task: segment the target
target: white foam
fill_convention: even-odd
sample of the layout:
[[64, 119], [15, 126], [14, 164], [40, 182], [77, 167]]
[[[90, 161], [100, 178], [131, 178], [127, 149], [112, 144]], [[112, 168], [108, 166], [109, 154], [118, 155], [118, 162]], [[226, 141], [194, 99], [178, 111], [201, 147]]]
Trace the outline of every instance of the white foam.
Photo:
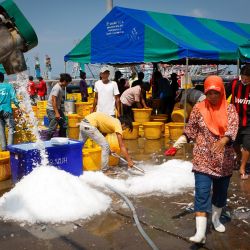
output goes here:
[[125, 180], [119, 179], [115, 179], [108, 177], [103, 174], [99, 172], [86, 172], [80, 177], [84, 182], [100, 187], [104, 188], [106, 183], [122, 192], [129, 195], [142, 195], [149, 194], [164, 195], [182, 193], [186, 188], [190, 188], [194, 187], [194, 177], [191, 171], [192, 167], [192, 163], [187, 161], [177, 160], [171, 160], [157, 166], [145, 166], [141, 165], [139, 166], [145, 170], [146, 174], [142, 176], [132, 176]]
[[59, 170], [54, 167], [36, 167], [30, 174], [26, 176], [9, 192], [3, 195], [0, 199], [0, 216], [5, 220], [27, 221], [31, 223], [40, 222], [49, 223], [54, 223], [72, 221], [79, 219], [85, 219], [91, 216], [102, 213], [108, 209], [111, 203], [111, 198], [102, 192], [95, 189], [94, 187], [100, 187], [100, 190], [107, 190], [104, 184], [108, 184], [122, 192], [130, 196], [147, 195], [161, 195], [178, 194], [183, 192], [188, 188], [194, 187], [194, 179], [192, 171], [191, 173], [192, 163], [179, 160], [172, 160], [157, 166], [146, 166], [140, 165], [147, 173], [142, 176], [132, 176], [127, 179], [114, 179], [107, 176], [100, 172], [85, 172], [80, 178], [73, 176], [65, 171]]
[[96, 214], [99, 214], [107, 209], [111, 203], [111, 199], [106, 195], [92, 188], [83, 182], [77, 177], [73, 176], [65, 171], [59, 170], [53, 167], [43, 167], [36, 167], [30, 174], [26, 176], [9, 192], [3, 195], [0, 200], [0, 215], [3, 219], [8, 220], [27, 221], [31, 223], [40, 222], [52, 222], [50, 223], [73, 221], [79, 219], [84, 219]]

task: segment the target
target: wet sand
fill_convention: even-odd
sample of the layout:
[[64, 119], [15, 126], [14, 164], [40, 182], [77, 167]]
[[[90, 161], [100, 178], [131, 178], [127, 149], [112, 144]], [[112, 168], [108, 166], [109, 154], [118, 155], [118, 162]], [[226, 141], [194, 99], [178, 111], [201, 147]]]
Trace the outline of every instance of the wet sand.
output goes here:
[[[223, 213], [221, 220], [225, 223], [226, 229], [226, 233], [218, 233], [214, 231], [211, 225], [211, 219], [209, 218], [207, 230], [207, 240], [205, 245], [201, 246], [190, 243], [187, 238], [195, 233], [195, 223], [193, 211], [193, 189], [186, 190], [184, 194], [171, 196], [154, 195], [150, 195], [142, 197], [129, 197], [136, 209], [139, 218], [144, 229], [154, 242], [159, 249], [219, 249], [217, 250], [232, 249], [245, 250], [250, 249], [250, 179], [245, 181], [241, 181], [237, 171], [235, 171], [231, 181], [228, 198], [228, 204]], [[151, 249], [139, 233], [134, 223], [130, 210], [123, 205], [123, 202], [118, 195], [112, 194], [113, 202], [111, 208], [101, 215], [95, 216], [88, 220], [81, 220], [71, 223], [51, 225], [49, 224], [42, 224], [30, 225], [22, 223], [0, 221], [0, 249], [6, 250], [13, 249], [41, 250], [48, 249], [56, 250], [83, 249]], [[158, 165], [165, 161], [173, 158], [171, 157], [166, 158], [163, 154], [166, 147], [170, 146], [170, 142], [164, 139], [156, 140], [148, 140], [141, 138], [137, 140], [126, 141], [126, 144], [132, 156], [135, 161]], [[192, 146], [188, 145], [182, 150], [180, 150], [174, 158], [182, 159], [191, 160], [192, 156]], [[0, 189], [1, 195], [10, 189], [12, 184], [10, 180], [0, 183]]]

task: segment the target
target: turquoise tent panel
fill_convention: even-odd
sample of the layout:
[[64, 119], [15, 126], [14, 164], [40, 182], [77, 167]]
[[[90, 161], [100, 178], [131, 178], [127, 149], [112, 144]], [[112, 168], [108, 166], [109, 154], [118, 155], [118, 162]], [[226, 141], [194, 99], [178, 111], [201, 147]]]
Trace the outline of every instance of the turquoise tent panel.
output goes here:
[[249, 42], [240, 46], [239, 46], [238, 50], [238, 54], [239, 58], [242, 62], [246, 62], [250, 63], [250, 40]]
[[183, 60], [187, 57], [195, 62], [203, 61], [230, 63], [235, 63], [238, 55], [237, 51], [240, 45], [246, 43], [250, 38], [250, 24], [231, 22], [209, 19], [167, 14], [118, 7], [114, 7], [112, 11], [105, 16], [87, 36], [64, 57], [64, 61], [71, 61], [85, 63], [109, 63], [113, 64], [126, 63], [159, 62], [166, 62], [179, 61]]

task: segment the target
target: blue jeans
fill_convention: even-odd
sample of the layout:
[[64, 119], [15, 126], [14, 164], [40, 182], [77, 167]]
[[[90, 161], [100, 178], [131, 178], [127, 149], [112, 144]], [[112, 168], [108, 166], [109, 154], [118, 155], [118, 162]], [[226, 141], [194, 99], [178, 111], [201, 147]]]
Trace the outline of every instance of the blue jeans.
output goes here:
[[0, 111], [0, 141], [2, 149], [2, 150], [6, 150], [7, 144], [6, 136], [5, 131], [6, 125], [8, 128], [8, 145], [10, 145], [14, 143], [14, 134], [15, 126], [13, 116], [13, 114], [8, 112]]
[[[231, 176], [217, 178], [204, 174], [196, 172], [195, 173], [195, 204], [194, 206], [195, 212], [211, 212], [211, 210], [212, 204], [217, 207], [221, 208], [225, 206], [226, 205], [227, 197], [227, 192]], [[212, 202], [211, 199], [211, 185], [212, 187]]]
[[49, 125], [47, 139], [50, 140], [53, 136], [56, 130], [58, 125], [59, 125], [59, 137], [66, 137], [67, 125], [64, 114], [62, 111], [63, 110], [59, 110], [60, 115], [61, 119], [56, 119], [55, 112], [56, 111], [52, 110], [47, 109], [47, 113], [49, 121]]
[[101, 146], [102, 150], [101, 160], [102, 170], [105, 170], [109, 168], [108, 161], [109, 163], [109, 160], [110, 148], [108, 143], [105, 138], [99, 130], [95, 127], [91, 125], [88, 121], [84, 120], [80, 122], [80, 129], [79, 140], [82, 140], [84, 144], [88, 138], [90, 138], [94, 141], [100, 146]]

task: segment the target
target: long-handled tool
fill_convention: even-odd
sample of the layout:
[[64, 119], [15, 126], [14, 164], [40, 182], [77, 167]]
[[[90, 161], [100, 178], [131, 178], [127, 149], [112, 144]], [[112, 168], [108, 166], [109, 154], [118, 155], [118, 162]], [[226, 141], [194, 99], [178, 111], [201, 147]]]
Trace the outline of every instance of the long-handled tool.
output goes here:
[[[118, 158], [123, 161], [123, 162], [128, 163], [125, 159], [116, 153], [114, 152], [112, 152], [111, 155]], [[145, 173], [145, 171], [144, 170], [140, 168], [135, 165], [133, 165], [134, 168], [139, 171], [143, 173], [144, 175]]]

